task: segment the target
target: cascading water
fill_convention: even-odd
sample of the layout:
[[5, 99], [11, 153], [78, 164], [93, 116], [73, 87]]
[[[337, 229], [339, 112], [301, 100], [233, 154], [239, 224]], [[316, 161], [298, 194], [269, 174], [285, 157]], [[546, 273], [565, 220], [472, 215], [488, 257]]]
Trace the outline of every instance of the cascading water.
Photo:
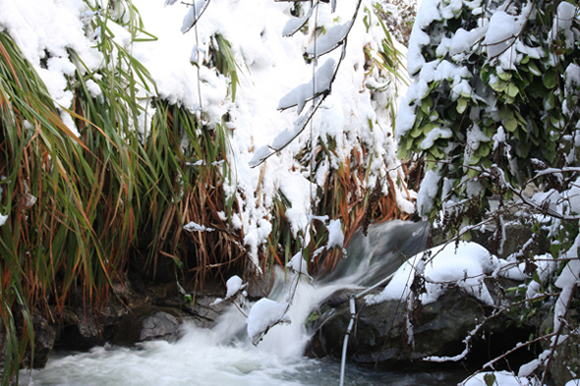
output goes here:
[[[426, 224], [392, 221], [369, 228], [368, 237], [357, 233], [349, 245], [347, 256], [332, 274], [313, 283], [301, 279], [288, 314], [292, 320], [291, 324], [273, 326], [257, 347], [253, 346], [247, 337], [245, 316], [233, 306], [223, 313], [217, 325], [211, 330], [197, 328], [192, 324], [183, 325], [182, 337], [176, 342], [154, 341], [140, 344], [133, 348], [113, 347], [99, 347], [83, 353], [61, 353], [53, 356], [43, 370], [22, 370], [21, 383], [27, 385], [156, 385], [268, 385], [339, 385], [340, 365], [330, 360], [315, 360], [304, 357], [303, 353], [309, 338], [304, 322], [314, 308], [339, 289], [369, 286], [395, 271], [402, 261], [424, 248], [426, 240]], [[449, 374], [402, 374], [379, 372], [347, 365], [345, 385], [450, 385], [461, 379]], [[288, 284], [281, 273], [270, 295], [271, 299], [284, 301], [288, 293]]]

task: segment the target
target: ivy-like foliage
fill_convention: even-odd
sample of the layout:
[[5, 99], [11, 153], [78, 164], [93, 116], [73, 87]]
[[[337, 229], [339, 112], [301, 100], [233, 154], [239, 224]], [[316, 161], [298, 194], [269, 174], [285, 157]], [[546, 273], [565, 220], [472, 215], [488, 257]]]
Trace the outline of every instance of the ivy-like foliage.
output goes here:
[[478, 202], [485, 208], [489, 194], [498, 193], [509, 199], [510, 192], [495, 182], [499, 179], [514, 187], [523, 188], [532, 178], [537, 185], [550, 182], [537, 177], [544, 169], [577, 166], [580, 135], [578, 98], [580, 89], [580, 22], [578, 5], [573, 1], [425, 0], [420, 11], [411, 38], [407, 65], [414, 81], [402, 103], [396, 130], [401, 156], [409, 157], [414, 153], [425, 159], [429, 170], [418, 198], [419, 213], [432, 219], [448, 201]]

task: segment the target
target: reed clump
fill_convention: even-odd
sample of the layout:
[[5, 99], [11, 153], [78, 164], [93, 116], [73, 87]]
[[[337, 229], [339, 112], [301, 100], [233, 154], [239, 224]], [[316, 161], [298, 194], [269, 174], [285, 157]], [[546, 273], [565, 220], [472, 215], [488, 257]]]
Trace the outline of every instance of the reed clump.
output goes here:
[[[208, 130], [191, 111], [155, 98], [154, 82], [146, 69], [115, 41], [107, 23], [115, 9], [96, 21], [100, 30], [98, 45], [105, 64], [92, 72], [72, 49], [68, 53], [77, 67], [76, 76], [69, 78], [68, 89], [75, 95], [70, 110], [57, 107], [37, 73], [5, 31], [0, 34], [0, 213], [8, 216], [0, 229], [0, 339], [4, 348], [2, 385], [6, 385], [16, 377], [24, 356], [34, 357], [34, 329], [31, 314], [39, 312], [55, 323], [73, 293], [92, 309], [99, 309], [110, 299], [112, 284], [123, 283], [130, 262], [154, 280], [162, 260], [193, 274], [201, 287], [208, 271], [232, 264], [244, 265], [238, 236], [228, 233], [228, 216], [236, 206], [235, 198], [225, 197], [222, 186], [229, 173], [226, 161], [227, 134], [222, 125]], [[128, 14], [117, 17], [130, 32], [143, 31], [134, 8], [126, 7]], [[219, 231], [191, 233], [183, 230], [183, 225], [191, 221], [210, 226]], [[93, 97], [87, 85], [89, 81], [96, 83], [101, 91], [98, 97]], [[77, 127], [69, 127], [62, 119], [68, 113]]]
[[[224, 186], [232, 187], [231, 166], [227, 158], [230, 136], [225, 115], [222, 123], [208, 128], [200, 114], [158, 98], [155, 83], [147, 69], [116, 41], [108, 23], [112, 20], [130, 32], [133, 40], [156, 39], [144, 31], [139, 15], [130, 3], [113, 2], [109, 9], [99, 9], [101, 16], [93, 19], [91, 27], [99, 33], [96, 43], [104, 62], [98, 69], [90, 69], [71, 48], [68, 53], [76, 68], [76, 74], [68, 78], [68, 89], [74, 97], [69, 109], [56, 105], [35, 69], [24, 57], [7, 32], [0, 32], [0, 214], [8, 216], [0, 229], [0, 340], [3, 349], [2, 386], [16, 380], [23, 360], [34, 357], [34, 314], [39, 313], [50, 322], [57, 322], [66, 306], [77, 299], [93, 311], [104, 307], [113, 295], [112, 286], [124, 285], [128, 271], [134, 271], [150, 280], [192, 280], [199, 289], [203, 289], [204, 278], [230, 270], [247, 272], [249, 263], [244, 245], [244, 229], [232, 227], [232, 214], [239, 212], [237, 194], [226, 194]], [[353, 148], [349, 157], [336, 168], [329, 171], [322, 185], [318, 187], [315, 213], [341, 219], [346, 243], [357, 229], [372, 222], [404, 217], [396, 202], [395, 183], [388, 172], [371, 185], [368, 172], [374, 154], [364, 144]], [[299, 249], [308, 257], [327, 242], [328, 231], [322, 222], [313, 222], [309, 237], [293, 234], [285, 213], [291, 206], [280, 192], [271, 209], [272, 233], [260, 253], [263, 269], [286, 264]], [[216, 34], [207, 62], [201, 64], [210, 66], [230, 79], [230, 99], [235, 100], [239, 70], [226, 39]], [[326, 161], [337, 156], [334, 141], [317, 139], [295, 158], [313, 173]], [[313, 272], [332, 269], [343, 252], [337, 248], [317, 257], [311, 262]], [[373, 68], [383, 71], [398, 60], [395, 51], [374, 57], [369, 50], [369, 74]], [[191, 222], [205, 226], [207, 231], [183, 229]], [[101, 92], [94, 96], [94, 84]]]

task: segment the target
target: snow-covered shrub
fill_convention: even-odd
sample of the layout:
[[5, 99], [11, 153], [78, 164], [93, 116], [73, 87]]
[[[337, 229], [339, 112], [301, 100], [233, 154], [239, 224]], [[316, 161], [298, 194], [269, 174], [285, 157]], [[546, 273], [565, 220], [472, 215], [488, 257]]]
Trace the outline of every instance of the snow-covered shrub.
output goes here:
[[[410, 196], [405, 193], [396, 154], [392, 123], [397, 101], [397, 90], [402, 87], [399, 45], [391, 39], [372, 2], [340, 3], [316, 3], [311, 9], [308, 3], [261, 1], [257, 4], [244, 4], [227, 0], [202, 0], [188, 6], [175, 4], [171, 9], [180, 9], [184, 16], [182, 29], [193, 43], [191, 62], [199, 68], [213, 67], [207, 56], [214, 37], [218, 34], [227, 40], [236, 71], [235, 77], [224, 72], [229, 91], [218, 104], [199, 103], [200, 114], [216, 117], [206, 121], [209, 130], [222, 116], [230, 129], [231, 148], [227, 158], [235, 177], [225, 189], [228, 195], [238, 200], [240, 210], [232, 215], [232, 230], [241, 233], [253, 267], [260, 269], [264, 263], [278, 262], [282, 265], [299, 250], [307, 246], [319, 248], [328, 235], [324, 222], [311, 222], [312, 215], [327, 215], [331, 219], [341, 219], [346, 241], [364, 219], [398, 217], [402, 211], [411, 211]], [[203, 98], [209, 90], [202, 88], [199, 93], [191, 92], [189, 100]], [[310, 259], [310, 252], [305, 250], [304, 257]], [[340, 247], [331, 253], [340, 254]]]
[[433, 217], [446, 201], [476, 198], [484, 202], [491, 193], [499, 193], [509, 198], [513, 194], [502, 185], [492, 182], [491, 174], [517, 188], [523, 187], [533, 178], [536, 185], [551, 184], [550, 174], [537, 175], [546, 169], [576, 166], [578, 161], [579, 132], [578, 119], [580, 108], [577, 102], [580, 85], [578, 37], [580, 33], [576, 6], [568, 2], [534, 1], [515, 2], [478, 0], [474, 1], [448, 1], [430, 0], [423, 3], [413, 31], [408, 55], [409, 71], [414, 79], [399, 112], [396, 132], [402, 155], [418, 154], [424, 157], [431, 172], [430, 183], [424, 187], [419, 207], [421, 214]]
[[[521, 289], [521, 301], [510, 306], [524, 319], [536, 313], [543, 304], [555, 301], [551, 331], [541, 331], [549, 343], [548, 349], [534, 361], [521, 367], [519, 376], [528, 376], [538, 369], [542, 385], [556, 349], [578, 333], [579, 322], [567, 313], [575, 299], [580, 268], [578, 261], [580, 207], [578, 199], [580, 132], [578, 96], [580, 92], [580, 22], [578, 6], [572, 2], [558, 1], [427, 0], [422, 3], [411, 37], [408, 55], [408, 68], [413, 80], [403, 101], [397, 118], [396, 135], [401, 155], [423, 160], [427, 168], [417, 199], [419, 214], [443, 225], [445, 231], [453, 235], [469, 237], [471, 231], [491, 224], [498, 242], [497, 252], [501, 254], [506, 237], [505, 226], [510, 221], [532, 229], [534, 234], [506, 258], [529, 284]], [[533, 246], [541, 235], [549, 240], [550, 252], [535, 257]], [[496, 206], [490, 208], [488, 200], [493, 195], [497, 196]]]

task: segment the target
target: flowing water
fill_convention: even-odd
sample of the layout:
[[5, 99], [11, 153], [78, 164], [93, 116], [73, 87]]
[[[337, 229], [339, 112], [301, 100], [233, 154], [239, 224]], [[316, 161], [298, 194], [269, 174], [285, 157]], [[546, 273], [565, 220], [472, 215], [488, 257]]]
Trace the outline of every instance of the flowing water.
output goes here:
[[[233, 306], [225, 312], [213, 330], [196, 328], [193, 324], [184, 324], [181, 337], [177, 342], [153, 341], [140, 344], [133, 348], [115, 347], [97, 347], [88, 352], [67, 352], [53, 355], [44, 369], [21, 371], [21, 382], [25, 385], [85, 385], [90, 386], [123, 385], [220, 386], [224, 385], [273, 386], [277, 385], [298, 386], [302, 385], [339, 386], [340, 364], [328, 359], [320, 360], [309, 359], [302, 355], [309, 338], [303, 324], [313, 309], [335, 291], [342, 288], [368, 286], [394, 271], [405, 256], [409, 256], [424, 248], [426, 232], [425, 225], [395, 221], [370, 228], [368, 238], [357, 234], [349, 245], [347, 258], [342, 261], [333, 274], [312, 284], [302, 280], [298, 286], [289, 314], [293, 322], [288, 325], [277, 325], [271, 329], [257, 347], [250, 344], [245, 331], [245, 317]], [[466, 375], [454, 373], [423, 373], [405, 374], [364, 369], [348, 363], [346, 370], [345, 385], [375, 386], [382, 385], [402, 386], [406, 385], [427, 386], [456, 384]], [[289, 290], [283, 280], [279, 280], [269, 297], [281, 301]]]

